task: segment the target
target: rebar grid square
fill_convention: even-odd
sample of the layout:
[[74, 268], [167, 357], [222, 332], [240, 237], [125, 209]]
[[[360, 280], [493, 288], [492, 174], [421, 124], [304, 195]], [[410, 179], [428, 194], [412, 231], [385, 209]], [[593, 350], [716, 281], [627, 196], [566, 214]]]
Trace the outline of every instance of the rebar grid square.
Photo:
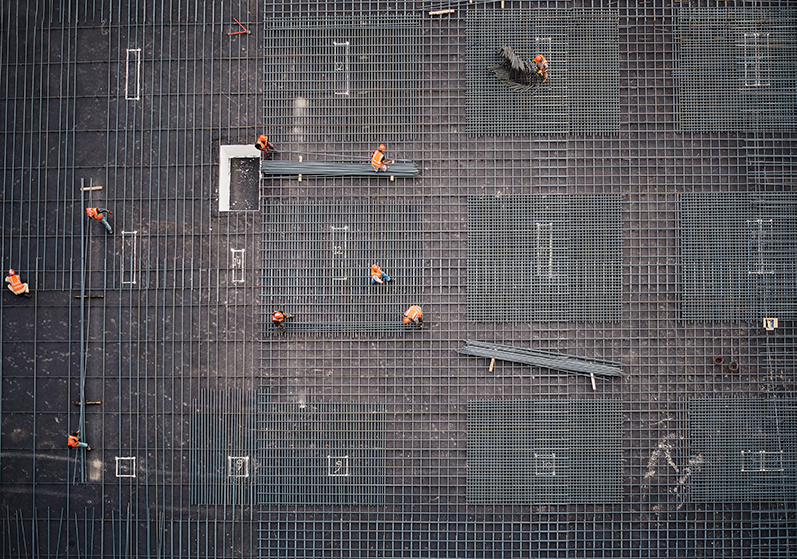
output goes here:
[[797, 399], [731, 398], [703, 398], [689, 401], [689, 424], [690, 456], [699, 457], [701, 466], [692, 472], [690, 491], [692, 500], [722, 502], [745, 501], [794, 501], [797, 497]]
[[[619, 82], [619, 54], [616, 10], [578, 8], [571, 10], [551, 9], [496, 11], [468, 11], [466, 15], [467, 34], [467, 133], [472, 134], [549, 134], [618, 132], [620, 123]], [[495, 51], [504, 45], [510, 46], [525, 62], [530, 63], [537, 54], [543, 54], [549, 62], [548, 80], [531, 88], [521, 88], [503, 82], [489, 69], [500, 65], [503, 60]]]
[[281, 143], [307, 147], [344, 142], [388, 142], [414, 138], [418, 124], [418, 86], [420, 29], [418, 16], [409, 14], [376, 15], [361, 16], [265, 18], [265, 90], [271, 92], [265, 99], [264, 127], [281, 139]]
[[677, 10], [675, 37], [677, 55], [675, 73], [679, 95], [678, 125], [682, 131], [729, 131], [794, 130], [797, 125], [797, 81], [792, 62], [797, 55], [797, 10], [789, 6], [774, 6], [766, 9], [751, 5], [738, 6], [695, 7], [681, 5]]
[[259, 504], [264, 505], [376, 505], [384, 502], [385, 464], [385, 411], [383, 406], [353, 403], [307, 403], [303, 404], [265, 403], [260, 406], [258, 422], [258, 461], [261, 466], [257, 478]]
[[[264, 333], [274, 333], [269, 317], [274, 310], [281, 309], [294, 316], [285, 324], [284, 331], [353, 332], [383, 332], [404, 330], [403, 313], [409, 305], [417, 303], [422, 285], [423, 271], [422, 229], [420, 219], [420, 201], [381, 201], [358, 197], [334, 200], [305, 198], [298, 202], [264, 199], [263, 266], [263, 299]], [[370, 284], [370, 268], [373, 263], [379, 265], [392, 281], [384, 284]]]
[[794, 218], [797, 213], [797, 195], [786, 193], [744, 193], [681, 194], [681, 249], [683, 292], [682, 317], [687, 320], [759, 320], [763, 317], [777, 317], [782, 320], [797, 317], [797, 223]]
[[558, 401], [514, 401], [468, 402], [468, 431], [467, 500], [469, 504], [530, 504], [605, 503], [618, 502], [622, 499], [621, 430], [620, 401], [594, 401], [562, 400]]
[[622, 275], [622, 238], [620, 196], [570, 195], [544, 195], [472, 196], [468, 198], [468, 319], [479, 322], [505, 322], [535, 320], [617, 320], [620, 312]]

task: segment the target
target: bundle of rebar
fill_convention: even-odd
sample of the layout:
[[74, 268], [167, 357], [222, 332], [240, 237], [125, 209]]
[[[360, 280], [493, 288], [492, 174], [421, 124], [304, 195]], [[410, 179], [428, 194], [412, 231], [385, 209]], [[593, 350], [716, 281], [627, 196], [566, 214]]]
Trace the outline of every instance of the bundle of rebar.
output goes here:
[[370, 163], [322, 161], [282, 161], [262, 160], [261, 165], [261, 174], [263, 178], [274, 178], [300, 176], [368, 176], [376, 178], [414, 178], [420, 173], [412, 161], [399, 161], [388, 165], [388, 171], [375, 172]]
[[622, 375], [619, 363], [599, 360], [586, 360], [567, 355], [532, 349], [471, 340], [466, 340], [466, 346], [456, 351], [461, 354], [520, 363], [542, 368], [546, 368], [571, 374], [577, 374], [589, 376], [617, 377]]

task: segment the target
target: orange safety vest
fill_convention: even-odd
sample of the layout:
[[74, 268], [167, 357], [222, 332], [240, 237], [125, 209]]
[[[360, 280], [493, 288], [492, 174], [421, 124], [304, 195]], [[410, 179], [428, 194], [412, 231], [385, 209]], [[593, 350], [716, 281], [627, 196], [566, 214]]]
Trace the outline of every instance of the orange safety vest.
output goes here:
[[69, 435], [68, 440], [68, 446], [74, 448], [78, 447], [79, 445], [79, 439], [77, 436], [73, 435]]
[[272, 320], [278, 322], [282, 322], [285, 318], [283, 313], [279, 311], [275, 311], [272, 316]]
[[535, 57], [533, 61], [537, 64], [538, 70], [538, 71], [542, 72], [546, 72], [548, 68], [548, 64], [547, 61], [543, 55], [540, 54]]
[[407, 310], [404, 315], [409, 318], [413, 321], [420, 319], [422, 315], [422, 311], [420, 306], [416, 305], [411, 305]]
[[384, 153], [377, 149], [372, 155], [371, 163], [375, 170], [380, 168], [383, 164], [384, 158]]
[[260, 135], [255, 145], [256, 148], [262, 151], [263, 150], [268, 146], [268, 137], [265, 135]]
[[102, 220], [102, 214], [98, 212], [98, 208], [86, 208], [86, 215], [91, 218], [98, 220]]
[[10, 288], [13, 293], [17, 295], [21, 294], [25, 292], [25, 284], [22, 283], [19, 275], [9, 275], [6, 279], [7, 282], [10, 283]]
[[381, 275], [382, 277], [381, 267], [377, 265], [371, 267], [371, 277], [373, 280], [381, 283], [382, 282]]

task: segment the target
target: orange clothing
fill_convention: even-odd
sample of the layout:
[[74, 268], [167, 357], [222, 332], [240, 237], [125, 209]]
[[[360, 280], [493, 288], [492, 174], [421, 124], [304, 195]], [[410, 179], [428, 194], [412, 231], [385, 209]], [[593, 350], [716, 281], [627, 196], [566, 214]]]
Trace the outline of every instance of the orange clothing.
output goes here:
[[268, 136], [261, 134], [255, 144], [256, 148], [262, 151], [269, 149], [273, 149], [275, 147], [268, 140]]
[[80, 442], [78, 437], [74, 435], [69, 435], [68, 438], [68, 446], [72, 448], [77, 448], [79, 445], [80, 447], [79, 442]]
[[407, 310], [404, 315], [407, 318], [412, 322], [417, 323], [421, 320], [422, 316], [422, 310], [420, 306], [416, 305], [411, 305]]
[[99, 208], [86, 208], [86, 215], [91, 218], [98, 220], [101, 220], [103, 216], [101, 211], [100, 213]]
[[372, 154], [371, 164], [376, 172], [384, 165], [384, 153], [378, 149]]
[[381, 267], [377, 265], [373, 265], [371, 268], [371, 279], [378, 283], [385, 283], [382, 279], [382, 274]]
[[542, 54], [538, 54], [533, 61], [537, 64], [537, 68], [538, 72], [545, 73], [548, 68], [548, 64], [546, 58]]
[[9, 289], [16, 295], [21, 295], [29, 292], [28, 285], [21, 282], [20, 276], [15, 274], [16, 275], [8, 275], [5, 280], [9, 285]]

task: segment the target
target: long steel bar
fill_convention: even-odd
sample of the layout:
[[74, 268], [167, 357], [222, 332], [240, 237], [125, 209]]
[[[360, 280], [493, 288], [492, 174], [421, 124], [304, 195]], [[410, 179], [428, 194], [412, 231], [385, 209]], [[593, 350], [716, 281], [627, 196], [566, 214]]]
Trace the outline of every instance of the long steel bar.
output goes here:
[[265, 178], [282, 178], [296, 176], [322, 176], [326, 177], [345, 176], [358, 176], [376, 178], [414, 178], [420, 173], [414, 162], [398, 162], [388, 165], [388, 170], [384, 172], [375, 172], [370, 163], [344, 162], [312, 161], [301, 162], [272, 160], [263, 160], [261, 164], [261, 172]]

